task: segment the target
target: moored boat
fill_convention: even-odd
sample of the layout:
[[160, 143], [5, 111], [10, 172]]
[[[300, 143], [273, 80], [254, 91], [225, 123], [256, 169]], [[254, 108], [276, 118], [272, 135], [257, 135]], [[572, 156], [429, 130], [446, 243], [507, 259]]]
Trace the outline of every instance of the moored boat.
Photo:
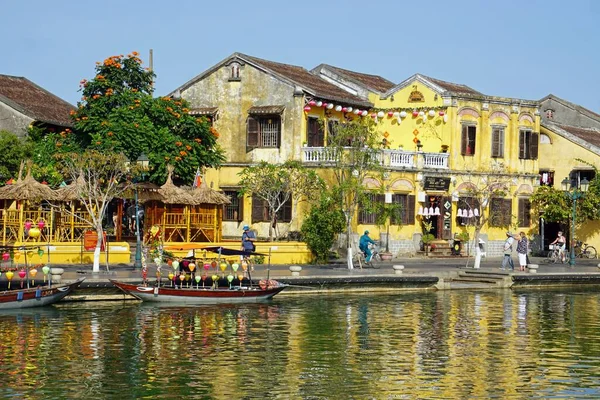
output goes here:
[[0, 310], [7, 309], [17, 309], [24, 308], [39, 307], [53, 304], [61, 300], [69, 294], [83, 282], [85, 278], [69, 283], [59, 284], [48, 286], [41, 286], [33, 288], [6, 290], [0, 293]]
[[183, 288], [164, 286], [147, 286], [119, 281], [114, 280], [110, 280], [114, 285], [123, 291], [143, 301], [152, 302], [165, 302], [194, 305], [230, 303], [254, 303], [269, 300], [288, 286], [274, 280], [264, 280], [259, 282], [258, 286], [244, 286], [224, 287], [214, 288], [210, 287], [204, 288]]

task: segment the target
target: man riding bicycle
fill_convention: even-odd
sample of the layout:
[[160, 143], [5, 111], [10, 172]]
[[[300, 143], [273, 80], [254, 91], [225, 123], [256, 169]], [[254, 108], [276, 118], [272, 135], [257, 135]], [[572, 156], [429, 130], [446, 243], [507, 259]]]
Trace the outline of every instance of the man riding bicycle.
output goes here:
[[553, 245], [557, 245], [559, 250], [559, 255], [562, 263], [563, 262], [564, 263], [566, 259], [566, 254], [565, 250], [566, 246], [566, 239], [561, 230], [560, 232], [559, 230], [557, 238], [551, 243], [549, 244]]
[[367, 263], [371, 261], [372, 256], [372, 252], [370, 248], [369, 249], [369, 244], [375, 244], [376, 242], [369, 237], [369, 232], [367, 229], [361, 237], [360, 236], [359, 245], [359, 249], [364, 253], [366, 257], [365, 260]]

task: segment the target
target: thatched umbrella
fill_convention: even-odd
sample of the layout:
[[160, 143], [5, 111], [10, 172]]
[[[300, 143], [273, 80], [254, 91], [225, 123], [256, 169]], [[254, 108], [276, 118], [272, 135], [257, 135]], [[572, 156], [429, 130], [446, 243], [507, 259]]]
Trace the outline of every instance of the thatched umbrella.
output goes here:
[[28, 169], [27, 175], [24, 179], [20, 179], [14, 184], [5, 186], [0, 188], [0, 199], [5, 200], [20, 200], [37, 201], [46, 200], [50, 201], [57, 200], [56, 192], [48, 186], [38, 182], [31, 176], [31, 169]]
[[160, 201], [166, 204], [173, 204], [192, 205], [196, 204], [194, 199], [190, 192], [177, 186], [173, 184], [171, 176], [173, 171], [174, 167], [170, 165], [167, 167], [168, 171], [168, 176], [166, 182], [159, 188], [157, 192], [161, 197]]
[[140, 202], [155, 201], [162, 201], [163, 199], [158, 191], [160, 188], [159, 186], [153, 183], [147, 182], [140, 182], [132, 184], [129, 190], [125, 193], [124, 198], [133, 198], [136, 190], [138, 191], [138, 199]]
[[75, 181], [68, 185], [60, 188], [56, 189], [55, 193], [57, 197], [57, 200], [62, 201], [71, 201], [80, 199], [79, 194], [84, 188], [85, 184], [85, 180], [81, 175]]
[[194, 199], [196, 205], [205, 204], [214, 204], [219, 205], [228, 204], [232, 203], [229, 197], [211, 188], [205, 184], [201, 184], [200, 187], [194, 188], [190, 190], [190, 193]]

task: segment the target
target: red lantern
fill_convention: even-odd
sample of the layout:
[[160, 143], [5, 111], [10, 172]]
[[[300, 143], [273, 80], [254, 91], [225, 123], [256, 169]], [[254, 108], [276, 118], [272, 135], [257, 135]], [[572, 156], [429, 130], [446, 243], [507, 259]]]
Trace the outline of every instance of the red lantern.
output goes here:
[[445, 112], [443, 111], [439, 111], [439, 116], [444, 116], [445, 114]]
[[10, 258], [10, 254], [6, 252], [2, 254], [2, 257], [3, 261], [8, 261]]
[[26, 274], [27, 274], [25, 270], [23, 269], [21, 269], [18, 273], [18, 274], [21, 279], [25, 278]]
[[323, 107], [327, 107], [328, 105], [329, 104], [324, 102], [322, 105]]
[[24, 224], [25, 229], [28, 230], [32, 227], [32, 222], [30, 221], [26, 221]]
[[311, 107], [308, 105], [304, 107], [304, 111], [307, 112], [311, 110]]
[[388, 111], [387, 115], [389, 116], [387, 117], [392, 117], [394, 113], [393, 111]]
[[348, 109], [346, 108], [348, 107], [343, 107], [342, 110], [342, 112], [346, 113]]
[[377, 117], [377, 114], [376, 113], [372, 113], [371, 116], [373, 118]]
[[38, 227], [39, 229], [43, 229], [45, 225], [45, 222], [43, 220], [39, 220], [41, 221], [38, 221]]
[[308, 102], [308, 105], [313, 106], [317, 105], [316, 104], [316, 101], [312, 100]]
[[420, 113], [416, 110], [413, 110], [412, 115], [413, 117], [417, 117], [419, 114]]

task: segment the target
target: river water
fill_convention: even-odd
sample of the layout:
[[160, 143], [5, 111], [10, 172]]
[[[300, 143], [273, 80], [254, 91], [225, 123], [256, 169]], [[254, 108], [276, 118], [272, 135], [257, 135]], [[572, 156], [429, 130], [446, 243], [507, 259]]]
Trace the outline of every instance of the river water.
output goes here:
[[189, 307], [165, 307], [136, 303], [76, 303], [29, 311], [0, 311], [0, 398], [59, 399], [137, 399], [141, 398], [190, 399], [438, 399], [495, 398], [501, 399], [560, 398], [596, 398], [600, 396], [600, 294], [596, 291], [473, 291], [426, 292], [385, 295], [329, 295], [279, 296], [269, 303], [252, 305]]

